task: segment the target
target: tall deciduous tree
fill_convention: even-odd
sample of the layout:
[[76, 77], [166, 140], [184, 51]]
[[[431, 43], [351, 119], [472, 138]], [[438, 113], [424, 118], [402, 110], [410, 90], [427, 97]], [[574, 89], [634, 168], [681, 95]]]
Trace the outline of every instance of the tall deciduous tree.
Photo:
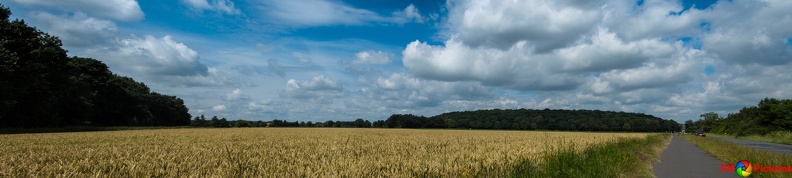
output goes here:
[[21, 20], [10, 21], [11, 10], [0, 4], [0, 127], [54, 127], [76, 125], [107, 126], [119, 126], [160, 125], [169, 126], [190, 124], [190, 116], [183, 101], [177, 97], [151, 92], [147, 86], [128, 77], [119, 76], [112, 73], [105, 64], [95, 59], [75, 57], [68, 58], [66, 50], [62, 49], [60, 40], [26, 24]]
[[0, 119], [4, 126], [17, 127], [39, 127], [51, 124], [61, 125], [63, 118], [57, 111], [59, 111], [58, 104], [62, 103], [64, 91], [70, 90], [70, 81], [67, 76], [68, 68], [66, 64], [68, 59], [66, 51], [61, 48], [61, 42], [57, 37], [49, 35], [29, 26], [22, 20], [9, 21], [11, 10], [0, 4]]

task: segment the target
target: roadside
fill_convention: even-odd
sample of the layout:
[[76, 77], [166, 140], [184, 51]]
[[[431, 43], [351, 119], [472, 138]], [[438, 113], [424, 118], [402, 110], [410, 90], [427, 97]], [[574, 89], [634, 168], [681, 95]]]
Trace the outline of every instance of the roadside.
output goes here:
[[719, 137], [715, 136], [716, 137], [711, 137], [709, 138], [716, 139], [726, 141], [739, 144], [758, 149], [763, 150], [784, 153], [790, 155], [792, 155], [792, 145], [788, 145], [782, 144], [757, 141], [739, 139], [723, 137]]
[[[742, 159], [748, 161], [754, 166], [754, 170], [750, 177], [792, 177], [792, 175], [788, 172], [775, 171], [773, 170], [775, 166], [781, 167], [786, 166], [792, 166], [792, 155], [778, 152], [762, 150], [744, 145], [718, 139], [711, 137], [698, 137], [690, 135], [686, 135], [681, 137], [728, 164], [734, 164]], [[757, 167], [762, 165], [765, 166], [761, 168]], [[737, 174], [732, 172], [732, 174]]]
[[653, 172], [656, 177], [661, 178], [697, 177], [707, 178], [714, 177], [739, 177], [735, 173], [729, 172], [720, 172], [720, 166], [723, 162], [686, 140], [678, 136], [673, 136], [670, 143], [660, 155], [660, 161], [653, 165]]

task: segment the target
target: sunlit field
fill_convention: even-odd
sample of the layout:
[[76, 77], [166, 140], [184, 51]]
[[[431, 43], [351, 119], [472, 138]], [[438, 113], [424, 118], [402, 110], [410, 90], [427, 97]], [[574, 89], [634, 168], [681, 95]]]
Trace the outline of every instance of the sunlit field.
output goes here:
[[571, 148], [581, 150], [599, 144], [614, 142], [620, 138], [644, 138], [650, 134], [634, 133], [600, 133], [521, 131], [436, 130], [379, 129], [302, 128], [230, 128], [226, 129], [175, 129], [64, 133], [26, 134], [0, 135], [0, 176], [23, 177], [41, 176], [46, 177], [180, 177], [184, 176], [205, 177], [247, 176], [260, 177], [404, 177], [427, 176], [462, 177], [502, 175], [520, 161], [535, 160], [541, 165], [540, 158], [556, 150]]

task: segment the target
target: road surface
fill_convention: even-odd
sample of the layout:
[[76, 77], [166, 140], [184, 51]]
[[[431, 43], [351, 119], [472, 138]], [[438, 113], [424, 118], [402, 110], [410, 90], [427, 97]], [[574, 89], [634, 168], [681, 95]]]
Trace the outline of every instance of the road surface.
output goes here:
[[723, 162], [681, 137], [677, 136], [673, 136], [670, 143], [660, 155], [660, 162], [653, 164], [653, 172], [656, 177], [661, 178], [703, 178], [726, 177], [739, 177], [735, 172], [721, 172], [720, 167]]
[[757, 141], [746, 140], [730, 138], [722, 137], [709, 137], [709, 138], [727, 141], [739, 144], [758, 149], [762, 150], [778, 152], [787, 154], [792, 155], [792, 145], [788, 145], [773, 143]]

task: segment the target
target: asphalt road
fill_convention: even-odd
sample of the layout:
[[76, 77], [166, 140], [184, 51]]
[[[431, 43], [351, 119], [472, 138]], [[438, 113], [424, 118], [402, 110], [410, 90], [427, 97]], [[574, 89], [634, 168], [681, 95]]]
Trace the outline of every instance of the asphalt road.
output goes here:
[[720, 137], [709, 137], [709, 138], [722, 140], [740, 144], [757, 149], [770, 151], [779, 152], [787, 154], [792, 155], [792, 145], [788, 145], [773, 143], [757, 141], [746, 140], [730, 138]]
[[660, 162], [653, 164], [653, 172], [656, 177], [661, 178], [698, 178], [739, 177], [735, 172], [720, 172], [720, 167], [723, 162], [681, 137], [677, 136], [673, 136], [670, 143], [660, 155]]

